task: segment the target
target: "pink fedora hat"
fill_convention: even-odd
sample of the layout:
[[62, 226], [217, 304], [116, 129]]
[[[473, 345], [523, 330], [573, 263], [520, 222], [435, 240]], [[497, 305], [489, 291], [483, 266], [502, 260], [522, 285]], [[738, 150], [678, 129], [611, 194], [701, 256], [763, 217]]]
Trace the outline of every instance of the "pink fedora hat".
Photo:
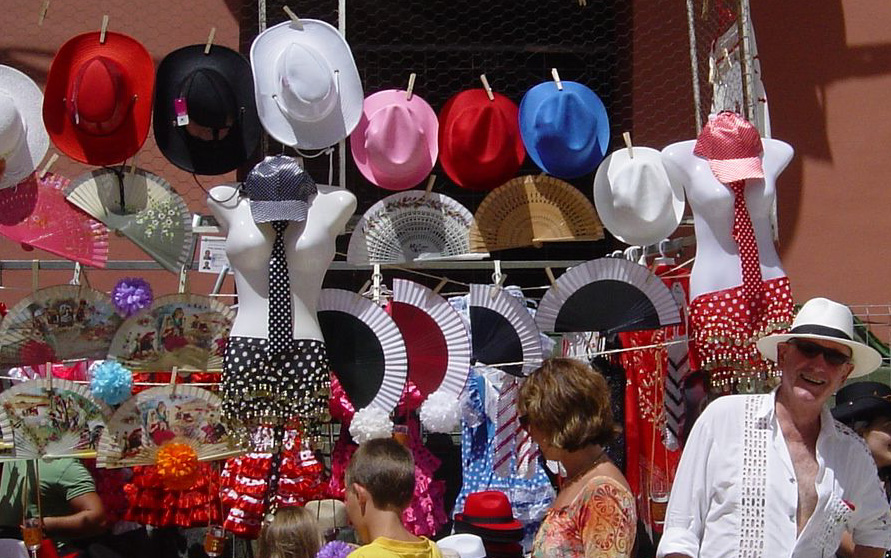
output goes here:
[[350, 139], [353, 158], [363, 176], [377, 186], [390, 190], [403, 190], [411, 188], [425, 179], [431, 171], [438, 156], [438, 120], [436, 114], [427, 102], [415, 94], [408, 100], [405, 90], [384, 90], [371, 95], [364, 100], [362, 116]]

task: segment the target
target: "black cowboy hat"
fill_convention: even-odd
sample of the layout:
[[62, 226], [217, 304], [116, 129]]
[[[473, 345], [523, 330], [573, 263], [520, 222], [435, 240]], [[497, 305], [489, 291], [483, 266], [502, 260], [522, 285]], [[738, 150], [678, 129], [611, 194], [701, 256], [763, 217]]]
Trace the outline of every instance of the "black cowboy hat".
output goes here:
[[832, 410], [832, 414], [836, 419], [849, 425], [857, 421], [873, 419], [880, 416], [891, 417], [891, 386], [878, 382], [865, 381], [849, 384], [839, 390], [836, 396], [836, 405]]
[[[159, 149], [168, 160], [181, 169], [201, 175], [219, 175], [232, 171], [246, 162], [255, 151], [259, 143], [261, 129], [257, 112], [251, 68], [247, 58], [227, 47], [215, 45], [205, 54], [205, 45], [191, 45], [171, 52], [161, 62], [157, 70], [154, 106], [154, 134]], [[203, 137], [197, 137], [196, 124], [203, 133]]]

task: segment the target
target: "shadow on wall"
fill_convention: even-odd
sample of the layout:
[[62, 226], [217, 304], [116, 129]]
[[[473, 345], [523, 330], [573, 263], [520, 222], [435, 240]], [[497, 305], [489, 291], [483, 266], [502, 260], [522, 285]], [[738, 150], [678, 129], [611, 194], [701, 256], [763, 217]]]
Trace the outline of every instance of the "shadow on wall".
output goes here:
[[[791, 234], [796, 230], [803, 172], [803, 161], [805, 157], [829, 163], [833, 161], [827, 130], [826, 91], [833, 83], [853, 78], [891, 74], [891, 44], [849, 47], [847, 43], [844, 14], [841, 0], [824, 0], [816, 2], [809, 0], [752, 0], [751, 6], [762, 70], [770, 104], [771, 125], [775, 137], [794, 145], [796, 156], [781, 177], [778, 192], [778, 209], [781, 221], [780, 249], [789, 244]], [[883, 2], [875, 2], [877, 9]]]

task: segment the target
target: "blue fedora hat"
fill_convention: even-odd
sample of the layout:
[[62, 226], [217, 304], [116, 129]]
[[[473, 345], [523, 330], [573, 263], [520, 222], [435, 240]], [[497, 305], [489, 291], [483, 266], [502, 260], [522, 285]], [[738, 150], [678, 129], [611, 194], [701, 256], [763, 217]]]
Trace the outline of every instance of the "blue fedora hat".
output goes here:
[[610, 134], [608, 117], [603, 102], [590, 88], [577, 82], [563, 81], [561, 91], [553, 80], [535, 85], [524, 95], [519, 108], [519, 121], [522, 140], [530, 157], [544, 172], [560, 178], [568, 179], [575, 178], [594, 171], [605, 155], [609, 145]]

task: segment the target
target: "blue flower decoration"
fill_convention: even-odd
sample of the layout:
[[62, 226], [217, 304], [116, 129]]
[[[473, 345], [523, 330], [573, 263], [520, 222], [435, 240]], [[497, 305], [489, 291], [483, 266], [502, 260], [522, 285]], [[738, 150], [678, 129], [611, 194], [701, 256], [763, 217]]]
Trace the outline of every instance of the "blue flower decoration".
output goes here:
[[133, 384], [132, 372], [114, 360], [106, 360], [93, 367], [90, 386], [93, 395], [110, 405], [117, 405], [128, 399], [131, 395]]

